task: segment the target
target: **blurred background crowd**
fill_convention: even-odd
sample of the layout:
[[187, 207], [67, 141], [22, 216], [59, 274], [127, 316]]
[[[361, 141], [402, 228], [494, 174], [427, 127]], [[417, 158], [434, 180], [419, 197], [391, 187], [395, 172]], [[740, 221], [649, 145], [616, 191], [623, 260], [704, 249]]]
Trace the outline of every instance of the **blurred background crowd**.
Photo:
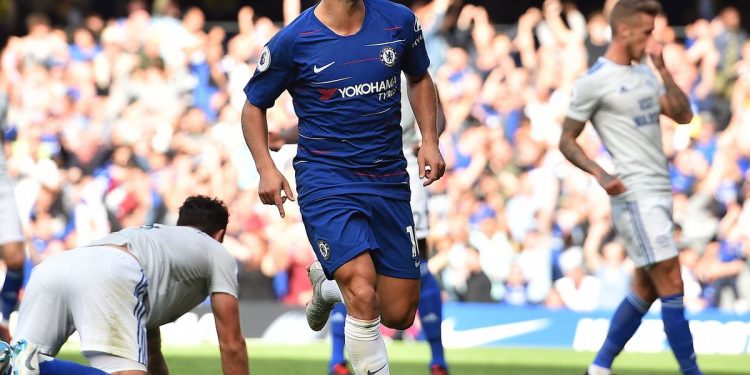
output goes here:
[[[155, 222], [175, 223], [177, 207], [190, 194], [207, 194], [224, 199], [231, 213], [225, 244], [240, 264], [241, 297], [304, 305], [310, 294], [305, 267], [314, 260], [297, 208], [288, 201], [284, 220], [274, 207], [263, 206], [257, 196], [258, 175], [243, 140], [239, 120], [245, 98], [242, 89], [252, 74], [263, 46], [282, 25], [245, 6], [238, 10], [235, 29], [208, 25], [203, 10], [169, 1], [135, 1], [130, 1], [121, 17], [108, 18], [76, 9], [75, 2], [62, 1], [64, 16], [30, 12], [25, 18], [24, 34], [7, 38], [0, 56], [0, 111], [7, 171], [15, 180], [17, 198], [33, 265], [53, 253], [82, 245], [113, 230]], [[412, 7], [422, 21], [434, 76], [448, 121], [440, 144], [449, 169], [444, 178], [430, 188], [430, 268], [440, 279], [447, 299], [566, 308], [577, 311], [614, 308], [625, 295], [633, 268], [611, 226], [609, 199], [593, 178], [568, 163], [556, 148], [574, 80], [604, 53], [610, 36], [606, 15], [616, 1], [603, 1], [603, 8], [585, 13], [572, 3], [550, 0], [525, 10], [515, 24], [495, 24], [486, 8], [456, 0], [417, 1]], [[746, 260], [750, 254], [750, 128], [750, 41], [737, 8], [726, 7], [709, 11], [686, 24], [672, 26], [665, 15], [658, 17], [653, 37], [663, 44], [666, 63], [679, 86], [689, 95], [696, 116], [690, 124], [678, 125], [662, 117], [663, 148], [669, 157], [677, 232], [689, 309], [719, 308], [740, 311], [750, 310], [750, 274]], [[285, 93], [268, 113], [270, 130], [277, 131], [297, 124], [290, 97]], [[590, 125], [579, 139], [589, 156], [611, 169], [612, 161]], [[294, 146], [286, 146], [273, 157], [291, 178]], [[279, 2], [288, 24], [300, 8], [299, 0]]]

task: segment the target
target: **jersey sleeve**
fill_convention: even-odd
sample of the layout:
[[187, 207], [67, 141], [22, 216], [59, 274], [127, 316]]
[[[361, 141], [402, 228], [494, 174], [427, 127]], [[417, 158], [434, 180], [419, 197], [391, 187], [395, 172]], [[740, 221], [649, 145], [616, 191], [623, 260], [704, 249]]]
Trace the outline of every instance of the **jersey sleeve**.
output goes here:
[[414, 76], [422, 76], [430, 65], [430, 61], [426, 50], [422, 27], [414, 12], [408, 11], [405, 17], [405, 24], [402, 29], [405, 33], [405, 40], [406, 46], [403, 59], [402, 69], [407, 75]]
[[292, 58], [292, 51], [294, 43], [282, 30], [267, 43], [260, 57], [254, 74], [245, 87], [244, 90], [247, 100], [256, 107], [265, 109], [273, 106], [275, 101], [291, 84], [295, 80], [297, 73]]
[[585, 122], [591, 119], [599, 104], [599, 96], [597, 95], [595, 87], [593, 86], [594, 80], [588, 79], [588, 76], [584, 76], [576, 81], [573, 87], [572, 98], [567, 113], [567, 117], [577, 121]]
[[226, 293], [238, 298], [238, 284], [237, 277], [238, 269], [236, 261], [234, 259], [224, 247], [220, 245], [214, 252], [211, 276], [209, 288], [209, 294], [218, 293]]

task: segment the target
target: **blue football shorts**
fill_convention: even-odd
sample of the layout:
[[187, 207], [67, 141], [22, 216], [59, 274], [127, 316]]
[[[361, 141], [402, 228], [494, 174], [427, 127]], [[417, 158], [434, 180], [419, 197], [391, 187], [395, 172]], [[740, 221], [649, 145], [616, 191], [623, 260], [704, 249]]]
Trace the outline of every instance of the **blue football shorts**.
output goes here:
[[396, 200], [375, 195], [351, 194], [352, 195], [333, 196], [303, 204], [300, 209], [308, 238], [328, 278], [333, 279], [334, 272], [344, 264], [363, 252], [369, 250], [378, 274], [396, 278], [418, 279], [420, 275], [419, 253], [416, 241], [412, 213], [409, 201]]

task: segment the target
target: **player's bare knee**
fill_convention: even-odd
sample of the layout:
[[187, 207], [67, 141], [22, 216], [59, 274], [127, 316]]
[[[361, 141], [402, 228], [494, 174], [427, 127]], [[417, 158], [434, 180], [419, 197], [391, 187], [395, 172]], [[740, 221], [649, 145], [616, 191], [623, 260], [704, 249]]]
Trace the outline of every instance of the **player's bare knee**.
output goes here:
[[13, 242], [2, 245], [3, 259], [6, 264], [8, 268], [17, 269], [23, 267], [24, 261], [25, 259], [24, 246], [23, 242]]
[[[357, 317], [353, 314], [363, 314], [367, 315], [376, 314], [377, 308], [377, 298], [375, 290], [373, 286], [363, 282], [359, 283], [356, 282], [351, 285], [345, 287], [343, 291], [346, 297], [348, 303], [347, 305], [350, 315]], [[364, 319], [368, 319], [368, 317], [360, 317]]]

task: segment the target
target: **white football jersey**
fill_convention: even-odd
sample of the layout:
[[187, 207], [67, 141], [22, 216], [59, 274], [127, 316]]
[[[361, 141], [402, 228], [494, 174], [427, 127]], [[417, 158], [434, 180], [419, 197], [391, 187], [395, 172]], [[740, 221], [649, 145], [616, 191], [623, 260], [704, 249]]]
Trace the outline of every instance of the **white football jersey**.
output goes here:
[[203, 232], [193, 227], [155, 224], [136, 228], [127, 228], [109, 235], [88, 246], [110, 244], [126, 246], [142, 266], [148, 281], [148, 291], [150, 306], [150, 313], [146, 324], [147, 328], [154, 328], [173, 321], [196, 306], [212, 293], [222, 292], [238, 297], [237, 263], [224, 246]]
[[659, 99], [664, 92], [664, 88], [650, 69], [643, 64], [629, 65], [617, 64], [601, 56], [583, 77], [578, 78], [574, 85], [573, 93], [567, 117], [582, 122], [590, 120], [614, 160], [615, 173], [623, 182], [628, 191], [615, 199], [633, 200], [655, 192], [670, 192], [671, 187], [668, 170], [668, 162], [663, 152], [660, 125], [660, 115], [661, 109]]

